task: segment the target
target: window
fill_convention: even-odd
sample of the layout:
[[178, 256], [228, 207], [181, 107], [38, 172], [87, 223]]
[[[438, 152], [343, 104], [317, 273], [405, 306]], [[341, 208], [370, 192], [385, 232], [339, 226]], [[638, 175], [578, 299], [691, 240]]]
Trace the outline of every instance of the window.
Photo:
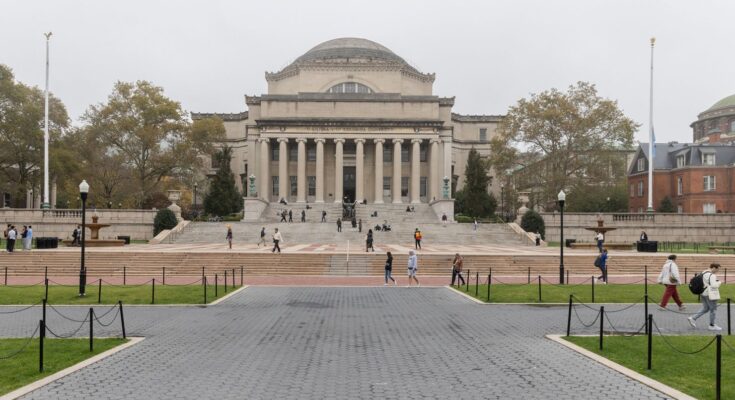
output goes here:
[[715, 191], [716, 189], [716, 181], [715, 176], [704, 176], [704, 191]]
[[482, 142], [486, 142], [487, 140], [487, 128], [480, 128], [479, 133], [479, 140]]
[[384, 145], [383, 150], [383, 159], [384, 163], [387, 162], [392, 162], [393, 160], [393, 150], [392, 146], [388, 145]]
[[420, 145], [420, 162], [426, 162], [427, 160], [427, 146], [423, 145]]
[[409, 186], [409, 177], [401, 177], [401, 195], [402, 197], [406, 197], [408, 196]]
[[290, 184], [290, 195], [292, 196], [296, 196], [297, 194], [297, 190], [298, 186], [297, 182], [297, 176], [289, 176]]
[[702, 165], [713, 166], [715, 165], [715, 154], [713, 153], [703, 153], [702, 156]]
[[308, 187], [308, 196], [316, 196], [316, 176], [309, 176], [307, 177]]
[[643, 197], [644, 193], [644, 183], [641, 179], [638, 184], [638, 197]]
[[272, 176], [272, 195], [274, 196], [278, 196], [279, 194], [279, 176], [275, 175], [277, 176]]
[[730, 121], [730, 127], [729, 132], [735, 132], [735, 120], [731, 120], [733, 121]]
[[676, 166], [677, 168], [681, 168], [685, 166], [685, 156], [683, 155], [681, 155], [676, 157]]
[[403, 163], [407, 163], [411, 160], [409, 158], [410, 154], [409, 149], [409, 145], [405, 143], [404, 142], [401, 146], [401, 162]]
[[715, 203], [704, 203], [703, 206], [703, 213], [706, 214], [715, 214], [716, 212], [716, 207]]
[[391, 177], [383, 177], [383, 196], [386, 197], [390, 197], [391, 195]]
[[681, 196], [682, 194], [683, 196], [683, 179], [680, 175], [678, 178], [677, 176], [677, 195]]
[[316, 161], [316, 146], [314, 145], [310, 146], [307, 146], [307, 161]]
[[637, 170], [639, 171], [643, 171], [645, 168], [645, 159], [641, 158], [640, 157], [637, 161]]
[[421, 177], [420, 180], [420, 197], [426, 197], [427, 195], [427, 181], [428, 183], [427, 177]]
[[636, 185], [632, 184], [630, 186], [630, 196], [632, 199], [635, 195], [635, 186]]
[[287, 145], [288, 153], [288, 161], [297, 161], [298, 159], [298, 146], [296, 145]]
[[279, 161], [280, 157], [279, 147], [277, 146], [271, 146], [271, 161]]
[[373, 90], [366, 86], [360, 83], [354, 82], [345, 82], [332, 86], [326, 93], [373, 93]]

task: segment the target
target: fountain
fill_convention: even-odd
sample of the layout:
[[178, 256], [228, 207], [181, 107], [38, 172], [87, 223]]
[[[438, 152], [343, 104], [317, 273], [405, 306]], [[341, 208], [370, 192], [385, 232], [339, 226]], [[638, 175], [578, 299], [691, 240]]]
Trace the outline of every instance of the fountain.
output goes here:
[[600, 214], [598, 214], [597, 217], [597, 226], [595, 227], [585, 227], [584, 229], [586, 230], [593, 231], [596, 233], [601, 233], [605, 236], [606, 232], [615, 230], [618, 228], [612, 227], [605, 227], [604, 224], [604, 220]]
[[[597, 226], [588, 227], [584, 227], [585, 230], [592, 231], [596, 233], [602, 233], [605, 237], [604, 247], [610, 250], [612, 249], [619, 250], [632, 250], [633, 244], [631, 243], [616, 243], [608, 241], [606, 233], [618, 229], [615, 227], [608, 227], [604, 226], [604, 221], [602, 215], [598, 214], [597, 217]], [[574, 243], [570, 244], [570, 247], [575, 248], [596, 248], [596, 242], [591, 243]]]
[[[125, 244], [125, 240], [117, 239], [99, 239], [99, 233], [100, 229], [112, 226], [109, 224], [103, 224], [98, 222], [99, 216], [95, 214], [92, 218], [92, 223], [85, 224], [86, 228], [90, 229], [91, 233], [90, 237], [85, 239], [85, 247], [101, 247], [122, 246]], [[71, 246], [73, 241], [64, 239], [63, 243], [67, 246]]]

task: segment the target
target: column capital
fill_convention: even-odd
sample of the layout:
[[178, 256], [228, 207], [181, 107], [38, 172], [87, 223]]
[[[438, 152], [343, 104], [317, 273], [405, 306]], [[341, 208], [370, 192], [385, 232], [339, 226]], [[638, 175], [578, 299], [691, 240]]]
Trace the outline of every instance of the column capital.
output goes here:
[[416, 139], [411, 139], [411, 143], [415, 143], [413, 144], [417, 143], [419, 144], [424, 140], [420, 139], [414, 138]]
[[287, 138], [279, 138], [276, 140], [280, 143], [284, 143], [282, 142], [288, 143], [289, 139]]
[[316, 138], [313, 140], [317, 143], [323, 143], [321, 144], [325, 143], [326, 138]]
[[363, 143], [363, 144], [365, 143], [365, 139], [363, 138], [358, 138], [353, 140], [355, 141], [353, 142], [358, 143]]
[[450, 137], [443, 137], [442, 136], [441, 141], [445, 143], [450, 143], [452, 142], [452, 138]]
[[296, 142], [301, 142], [305, 143], [307, 142], [307, 138], [305, 138], [299, 137], [301, 138], [296, 138]]
[[385, 139], [381, 138], [376, 138], [378, 139], [373, 139], [374, 143], [381, 143], [381, 144], [385, 142]]
[[333, 139], [335, 143], [344, 143], [345, 141], [345, 139], [341, 138], [336, 138], [334, 139]]
[[440, 144], [442, 142], [441, 139], [437, 138], [432, 138], [434, 139], [430, 139], [430, 143], [433, 144]]
[[403, 143], [404, 139], [392, 139], [392, 141], [394, 144], [397, 143], [399, 144]]
[[256, 140], [260, 143], [265, 143], [270, 141], [270, 138], [267, 138], [261, 137]]

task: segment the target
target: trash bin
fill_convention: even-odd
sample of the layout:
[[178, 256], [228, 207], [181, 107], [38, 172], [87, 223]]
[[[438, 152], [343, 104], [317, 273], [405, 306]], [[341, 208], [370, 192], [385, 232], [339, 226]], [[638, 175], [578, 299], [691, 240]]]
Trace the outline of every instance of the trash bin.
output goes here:
[[37, 238], [36, 239], [36, 248], [39, 249], [44, 249], [57, 248], [58, 246], [58, 238], [54, 237], [39, 237]]
[[45, 238], [41, 237], [37, 237], [36, 240], [36, 248], [39, 249], [45, 249], [46, 247], [46, 243]]
[[572, 242], [573, 243], [576, 243], [576, 239], [565, 239], [565, 247], [571, 247]]
[[130, 243], [130, 236], [117, 236], [118, 241], [119, 240], [123, 240], [125, 241], [125, 245], [129, 245]]
[[640, 241], [636, 242], [636, 247], [638, 252], [657, 252], [657, 241], [649, 241], [643, 242]]

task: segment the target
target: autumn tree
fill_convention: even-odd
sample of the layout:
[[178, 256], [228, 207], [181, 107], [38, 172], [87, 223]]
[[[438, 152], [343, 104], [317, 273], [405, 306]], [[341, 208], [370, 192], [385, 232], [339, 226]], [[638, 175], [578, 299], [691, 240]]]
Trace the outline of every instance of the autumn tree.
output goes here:
[[614, 100], [600, 98], [593, 83], [579, 82], [564, 92], [554, 89], [531, 95], [529, 99], [521, 99], [509, 109], [498, 130], [498, 134], [491, 142], [491, 163], [496, 171], [512, 170], [526, 170], [528, 179], [523, 185], [534, 188], [542, 197], [547, 204], [554, 204], [557, 192], [575, 187], [602, 185], [615, 186], [625, 171], [625, 158], [621, 150], [631, 148], [634, 131], [640, 126], [625, 115]]

